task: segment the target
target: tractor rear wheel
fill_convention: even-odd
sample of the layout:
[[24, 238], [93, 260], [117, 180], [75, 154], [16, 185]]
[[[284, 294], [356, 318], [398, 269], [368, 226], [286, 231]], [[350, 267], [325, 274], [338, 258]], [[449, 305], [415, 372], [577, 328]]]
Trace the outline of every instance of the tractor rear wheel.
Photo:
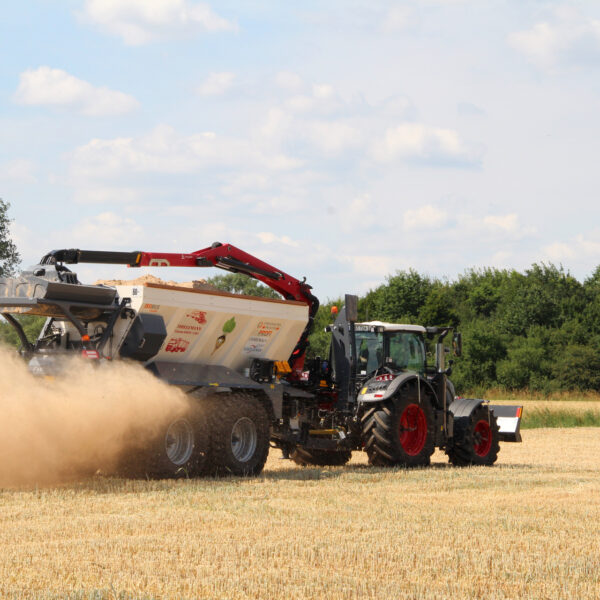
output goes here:
[[491, 412], [487, 406], [480, 405], [468, 416], [456, 418], [454, 422], [454, 443], [447, 451], [451, 463], [457, 466], [479, 465], [490, 466], [496, 462], [498, 453], [500, 449], [499, 442], [499, 429], [495, 415]]
[[346, 449], [333, 451], [318, 449], [308, 449], [301, 447], [296, 447], [290, 454], [290, 459], [297, 464], [303, 466], [341, 466], [346, 464], [350, 459], [352, 455], [352, 451]]
[[432, 405], [429, 396], [422, 391], [420, 399], [416, 385], [407, 384], [392, 400], [380, 404], [367, 412], [363, 418], [363, 437], [370, 464], [377, 466], [398, 466], [412, 467], [429, 465], [431, 456], [435, 450], [434, 437], [434, 421]]
[[210, 459], [205, 471], [214, 474], [229, 474], [241, 476], [250, 476], [259, 474], [263, 468], [269, 452], [270, 424], [267, 411], [262, 403], [254, 396], [242, 393], [215, 395], [209, 401], [209, 425], [211, 442]]

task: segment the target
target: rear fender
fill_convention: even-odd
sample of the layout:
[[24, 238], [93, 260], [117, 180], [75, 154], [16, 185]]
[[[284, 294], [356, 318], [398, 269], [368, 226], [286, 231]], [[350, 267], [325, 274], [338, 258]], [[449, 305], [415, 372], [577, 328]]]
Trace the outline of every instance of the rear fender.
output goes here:
[[476, 408], [485, 403], [485, 400], [481, 399], [457, 398], [449, 405], [449, 410], [455, 418], [464, 417], [469, 417]]
[[425, 388], [435, 399], [435, 393], [430, 383], [425, 379], [413, 372], [407, 372], [395, 377], [391, 382], [377, 382], [375, 378], [366, 383], [362, 389], [358, 397], [358, 401], [362, 403], [367, 403], [380, 402], [389, 399], [395, 395], [398, 389], [408, 382], [412, 381], [419, 382], [421, 389]]
[[449, 409], [455, 418], [470, 416], [473, 411], [479, 406], [483, 404], [487, 405], [496, 418], [499, 429], [499, 435], [500, 441], [511, 442], [521, 442], [520, 426], [522, 411], [522, 406], [502, 405], [488, 405], [486, 400], [478, 399], [458, 398], [450, 405]]

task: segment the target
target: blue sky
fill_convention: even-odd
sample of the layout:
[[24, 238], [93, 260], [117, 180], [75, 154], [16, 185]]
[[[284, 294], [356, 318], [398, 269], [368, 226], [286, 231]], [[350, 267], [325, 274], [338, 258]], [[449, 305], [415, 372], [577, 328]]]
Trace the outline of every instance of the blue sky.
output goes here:
[[[600, 263], [600, 205], [598, 201], [600, 142], [600, 3], [592, 2], [442, 0], [301, 2], [229, 1], [201, 3], [194, 0], [32, 0], [4, 5], [0, 31], [0, 197], [12, 204], [13, 234], [26, 265], [33, 263], [49, 249], [63, 247], [177, 252], [197, 250], [215, 241], [230, 242], [296, 276], [305, 276], [322, 299], [373, 288], [398, 269], [412, 268], [432, 276], [453, 278], [468, 269], [490, 266], [524, 269], [536, 261], [559, 263], [582, 280]], [[81, 279], [132, 275], [119, 268], [79, 266]], [[181, 281], [218, 272], [170, 270], [156, 274]]]

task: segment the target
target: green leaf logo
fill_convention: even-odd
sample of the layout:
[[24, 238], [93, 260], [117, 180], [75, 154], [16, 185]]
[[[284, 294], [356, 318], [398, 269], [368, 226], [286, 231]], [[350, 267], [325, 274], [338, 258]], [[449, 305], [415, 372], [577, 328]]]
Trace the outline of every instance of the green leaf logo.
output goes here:
[[223, 327], [223, 332], [226, 333], [230, 333], [234, 330], [236, 326], [235, 317], [232, 317], [232, 318], [226, 321]]

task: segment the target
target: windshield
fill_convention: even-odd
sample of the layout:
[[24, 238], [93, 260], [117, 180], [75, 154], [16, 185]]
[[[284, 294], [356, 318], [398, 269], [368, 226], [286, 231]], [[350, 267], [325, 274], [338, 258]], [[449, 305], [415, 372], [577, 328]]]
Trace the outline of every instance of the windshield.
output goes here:
[[426, 357], [423, 339], [418, 333], [402, 331], [387, 332], [387, 338], [389, 346], [388, 355], [387, 366], [395, 370], [413, 370], [419, 372], [424, 370]]
[[383, 349], [383, 335], [379, 333], [364, 331], [357, 331], [355, 335], [356, 343], [356, 350], [358, 365], [358, 373], [364, 375], [376, 370], [382, 363]]

